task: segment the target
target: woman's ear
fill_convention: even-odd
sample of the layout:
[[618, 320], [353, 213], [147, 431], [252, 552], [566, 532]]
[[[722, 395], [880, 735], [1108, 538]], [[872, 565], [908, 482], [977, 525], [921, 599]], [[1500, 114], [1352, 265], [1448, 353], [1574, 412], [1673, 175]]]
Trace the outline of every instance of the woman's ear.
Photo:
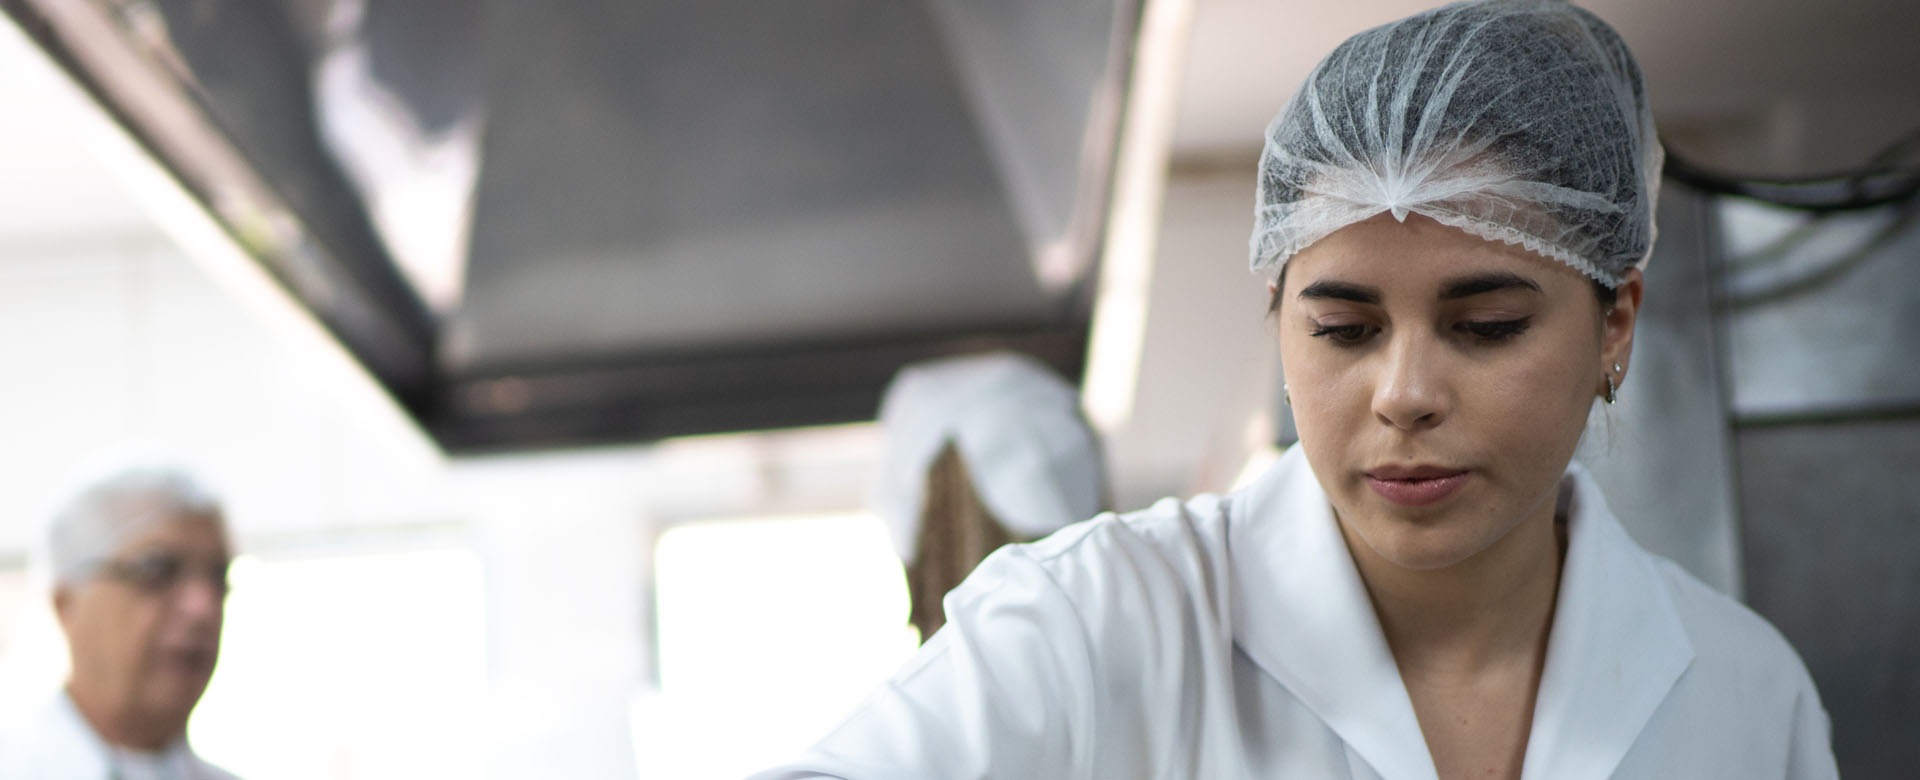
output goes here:
[[[1613, 378], [1616, 383], [1623, 383], [1630, 362], [1635, 326], [1642, 301], [1644, 282], [1642, 271], [1631, 267], [1623, 276], [1623, 282], [1615, 289], [1616, 299], [1612, 307], [1603, 313], [1601, 340], [1601, 350], [1605, 369], [1614, 374]], [[1615, 363], [1622, 368], [1617, 373], [1609, 371]]]

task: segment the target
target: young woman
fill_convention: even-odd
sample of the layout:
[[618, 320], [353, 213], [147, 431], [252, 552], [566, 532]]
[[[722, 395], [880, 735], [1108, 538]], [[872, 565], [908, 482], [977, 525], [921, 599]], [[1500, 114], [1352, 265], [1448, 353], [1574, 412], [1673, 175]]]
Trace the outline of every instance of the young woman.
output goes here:
[[1490, 0], [1448, 6], [1354, 36], [1323, 61], [1269, 129], [1261, 163], [1252, 266], [1273, 274], [1271, 307], [1300, 442], [1250, 488], [1078, 524], [1037, 543], [1002, 549], [946, 599], [949, 622], [897, 676], [804, 759], [765, 778], [1833, 778], [1827, 719], [1802, 662], [1765, 620], [1635, 545], [1608, 510], [1593, 480], [1571, 459], [1593, 403], [1613, 399], [1629, 365], [1661, 159], [1636, 64], [1614, 32], [1595, 17], [1559, 0]]

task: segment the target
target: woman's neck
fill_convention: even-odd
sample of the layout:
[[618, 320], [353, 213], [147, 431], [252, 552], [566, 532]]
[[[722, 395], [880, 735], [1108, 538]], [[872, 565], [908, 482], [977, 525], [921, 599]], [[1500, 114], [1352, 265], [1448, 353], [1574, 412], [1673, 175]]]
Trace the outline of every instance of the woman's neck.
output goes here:
[[1460, 563], [1436, 570], [1412, 570], [1390, 563], [1341, 527], [1393, 654], [1403, 674], [1474, 675], [1519, 663], [1531, 666], [1537, 674], [1544, 660], [1547, 635], [1551, 626], [1565, 548], [1565, 524], [1555, 519], [1550, 501], [1541, 516], [1523, 521], [1494, 544]]

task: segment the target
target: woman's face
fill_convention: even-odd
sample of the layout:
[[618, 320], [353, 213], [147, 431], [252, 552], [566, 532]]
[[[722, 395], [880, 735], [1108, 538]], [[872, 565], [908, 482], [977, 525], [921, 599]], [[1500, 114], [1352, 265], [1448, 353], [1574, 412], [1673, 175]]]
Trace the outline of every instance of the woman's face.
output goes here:
[[1570, 268], [1508, 244], [1488, 242], [1416, 214], [1402, 224], [1384, 214], [1336, 232], [1289, 259], [1276, 314], [1289, 393], [1302, 447], [1346, 531], [1388, 562], [1408, 569], [1429, 570], [1452, 566], [1488, 549], [1524, 521], [1551, 517], [1559, 483], [1613, 362], [1626, 365], [1641, 282], [1633, 270], [1612, 311], [1602, 311], [1588, 280]]

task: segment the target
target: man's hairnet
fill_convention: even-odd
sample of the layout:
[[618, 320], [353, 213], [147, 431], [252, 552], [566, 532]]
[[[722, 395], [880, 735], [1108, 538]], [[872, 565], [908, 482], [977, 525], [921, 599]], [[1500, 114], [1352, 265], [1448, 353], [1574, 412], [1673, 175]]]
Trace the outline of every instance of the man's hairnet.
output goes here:
[[889, 443], [875, 498], [901, 560], [911, 562], [916, 548], [930, 466], [949, 441], [956, 446], [980, 500], [1005, 529], [1026, 538], [1037, 538], [1072, 523], [1090, 519], [1101, 510], [1105, 491], [1104, 468], [1095, 436], [1081, 414], [1077, 392], [1035, 359], [1008, 351], [931, 361], [907, 366], [895, 377], [883, 398], [880, 415]]
[[1323, 60], [1268, 128], [1260, 164], [1255, 228], [1250, 242], [1252, 270], [1278, 269], [1293, 254], [1343, 227], [1389, 211], [1399, 221], [1415, 212], [1491, 241], [1508, 242], [1568, 264], [1609, 287], [1618, 286], [1628, 268], [1644, 266], [1654, 239], [1653, 212], [1662, 159], [1638, 66], [1616, 32], [1592, 14], [1563, 0], [1484, 0], [1451, 4], [1354, 35]]
[[65, 585], [82, 581], [129, 540], [159, 521], [188, 516], [222, 518], [220, 503], [215, 494], [187, 468], [160, 455], [142, 452], [116, 452], [84, 468], [73, 487], [53, 512], [46, 542], [47, 560], [53, 583]]

